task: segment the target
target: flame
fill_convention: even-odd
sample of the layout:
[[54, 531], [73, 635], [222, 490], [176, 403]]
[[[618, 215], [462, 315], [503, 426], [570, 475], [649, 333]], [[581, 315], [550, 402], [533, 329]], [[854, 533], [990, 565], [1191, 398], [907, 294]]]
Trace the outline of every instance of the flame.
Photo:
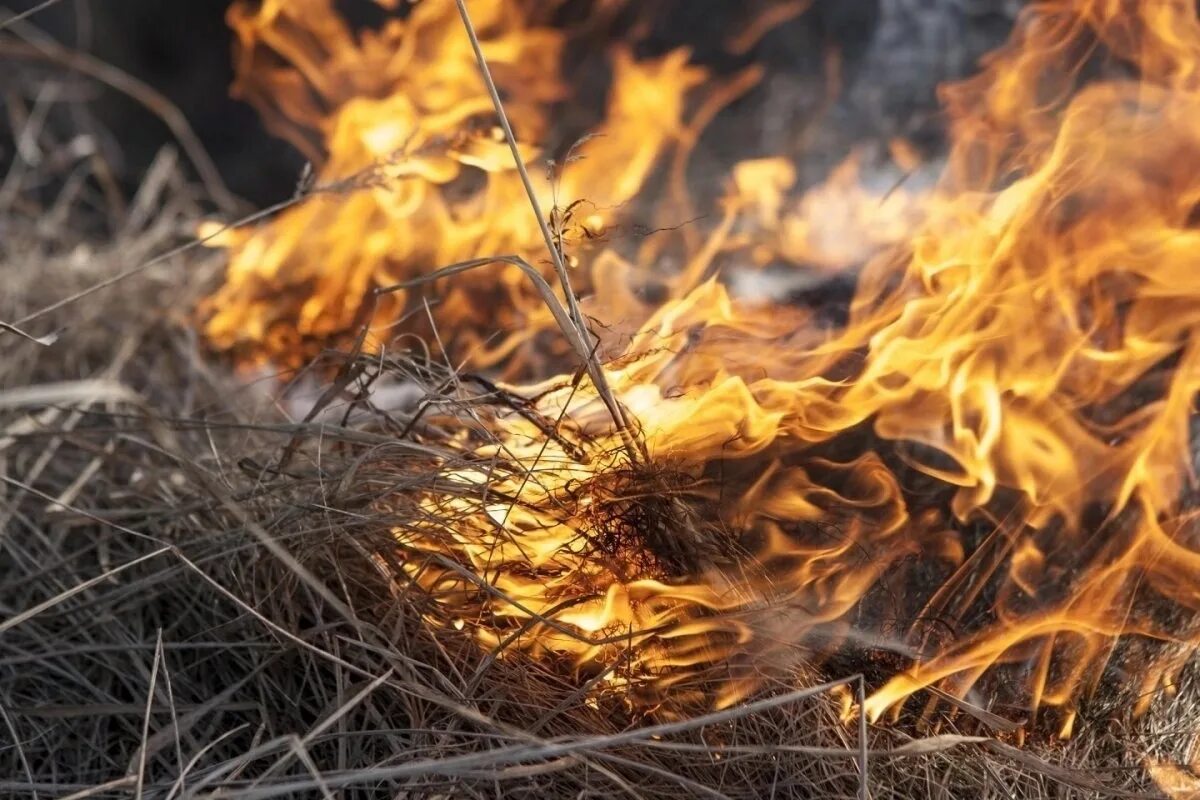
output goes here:
[[1200, 778], [1197, 774], [1197, 763], [1194, 759], [1191, 764], [1174, 764], [1147, 758], [1144, 762], [1148, 772], [1157, 787], [1172, 800], [1195, 800], [1200, 797]]
[[760, 265], [778, 261], [833, 272], [862, 266], [874, 255], [909, 239], [922, 222], [929, 193], [927, 187], [909, 188], [909, 178], [925, 168], [910, 144], [898, 139], [891, 143], [886, 157], [881, 157], [872, 146], [860, 146], [830, 172], [826, 180], [789, 202], [786, 193], [793, 188], [797, 178], [794, 167], [787, 159], [773, 158], [744, 161], [736, 166], [732, 177], [738, 195], [747, 206], [746, 216], [757, 228], [757, 235], [750, 238], [751, 258]]
[[[544, 246], [502, 132], [493, 123], [492, 106], [453, 2], [417, 2], [405, 18], [392, 18], [379, 30], [355, 35], [327, 0], [269, 0], [253, 10], [247, 2], [235, 2], [227, 15], [238, 41], [238, 79], [233, 91], [257, 105], [271, 128], [310, 156], [321, 192], [260, 228], [229, 234], [216, 243], [232, 251], [225, 286], [206, 304], [206, 333], [214, 346], [289, 365], [312, 355], [312, 347], [366, 323], [383, 337], [404, 311], [405, 293], [393, 293], [374, 304], [366, 302], [373, 289], [399, 283], [449, 264], [496, 253], [532, 255]], [[613, 82], [604, 122], [592, 131], [559, 176], [537, 176], [543, 208], [571, 209], [555, 228], [567, 245], [603, 233], [638, 191], [657, 162], [682, 134], [685, 96], [705, 78], [682, 49], [657, 59], [636, 61], [628, 48], [617, 46], [611, 54]], [[552, 104], [567, 97], [557, 69], [566, 37], [536, 22], [537, 4], [488, 0], [473, 3], [473, 16], [520, 143], [540, 140], [547, 131]], [[491, 366], [551, 324], [539, 298], [518, 270], [454, 282], [442, 299], [437, 315], [479, 366]], [[497, 329], [522, 331], [490, 351], [477, 333]], [[525, 146], [524, 159], [536, 160], [539, 150]]]
[[[961, 697], [999, 673], [1009, 702], [1059, 710], [1059, 731], [1069, 736], [1080, 698], [1100, 684], [1106, 669], [1135, 669], [1142, 696], [1169, 685], [1200, 639], [1200, 529], [1190, 507], [1193, 400], [1200, 386], [1200, 273], [1197, 269], [1200, 138], [1200, 21], [1184, 0], [1043, 0], [1027, 6], [1012, 37], [973, 78], [943, 89], [951, 147], [936, 186], [908, 188], [896, 180], [922, 166], [901, 142], [888, 153], [896, 179], [871, 185], [861, 149], [812, 191], [795, 198], [796, 168], [784, 158], [751, 159], [735, 167], [706, 239], [676, 255], [677, 270], [656, 265], [686, 237], [665, 236], [630, 251], [603, 243], [625, 204], [649, 200], [654, 167], [672, 147], [695, 142], [686, 122], [690, 99], [708, 80], [683, 50], [646, 62], [617, 46], [602, 136], [584, 143], [584, 158], [538, 186], [571, 234], [563, 249], [586, 260], [578, 281], [599, 327], [608, 383], [635, 423], [648, 460], [630, 454], [591, 381], [537, 362], [553, 320], [520, 275], [496, 269], [444, 287], [436, 319], [476, 364], [526, 378], [503, 386], [527, 405], [483, 414], [486, 437], [463, 431], [436, 487], [416, 497], [417, 521], [396, 531], [405, 576], [436, 601], [429, 621], [471, 632], [484, 647], [567, 661], [638, 706], [734, 703], [775, 675], [855, 646], [891, 651], [895, 670], [862, 709], [876, 721], [931, 685]], [[451, 2], [425, 0], [374, 33], [352, 34], [325, 0], [295, 0], [230, 11], [242, 58], [238, 90], [265, 110], [275, 129], [311, 154], [325, 183], [371, 174], [365, 189], [311, 198], [259, 229], [230, 237], [229, 279], [210, 305], [207, 333], [214, 344], [288, 362], [304, 352], [302, 341], [325, 339], [367, 321], [381, 338], [412, 297], [364, 306], [368, 291], [466, 258], [512, 252], [537, 260], [538, 234], [503, 144], [491, 135], [489, 106]], [[542, 141], [553, 105], [569, 94], [557, 68], [567, 34], [542, 26], [528, 3], [473, 0], [472, 9], [522, 143]], [[720, 279], [720, 264], [733, 258], [860, 272], [846, 321], [832, 326], [815, 310], [732, 294]], [[632, 290], [650, 275], [665, 289], [656, 305]]]

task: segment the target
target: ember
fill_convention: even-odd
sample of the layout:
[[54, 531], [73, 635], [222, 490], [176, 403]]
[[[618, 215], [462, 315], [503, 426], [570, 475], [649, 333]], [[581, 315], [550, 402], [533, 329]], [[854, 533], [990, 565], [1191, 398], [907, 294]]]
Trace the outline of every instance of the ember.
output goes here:
[[[385, 351], [395, 334], [417, 333], [472, 369], [501, 375], [507, 403], [484, 411], [450, 438], [460, 456], [417, 501], [417, 522], [395, 530], [402, 576], [437, 600], [427, 622], [460, 630], [492, 650], [567, 663], [591, 676], [597, 699], [665, 713], [741, 701], [765, 679], [855, 648], [887, 652], [888, 671], [863, 708], [872, 721], [921, 707], [910, 699], [928, 687], [962, 698], [974, 690], [1043, 715], [1067, 737], [1080, 699], [1101, 684], [1115, 652], [1141, 698], [1170, 682], [1195, 648], [1200, 548], [1192, 513], [1191, 419], [1200, 379], [1200, 275], [1194, 267], [1200, 155], [1200, 26], [1193, 3], [1155, 0], [1044, 0], [1027, 6], [1012, 37], [973, 77], [942, 89], [950, 143], [938, 181], [903, 180], [931, 168], [900, 140], [884, 156], [862, 148], [817, 188], [798, 194], [796, 166], [784, 155], [734, 164], [718, 192], [688, 183], [686, 166], [706, 123], [736, 91], [682, 50], [645, 60], [627, 43], [612, 46], [608, 98], [573, 97], [560, 69], [572, 32], [554, 26], [544, 3], [476, 0], [469, 7], [527, 163], [559, 160], [534, 186], [590, 318], [607, 382], [637, 432], [631, 448], [598, 388], [560, 339], [556, 317], [513, 260], [375, 298], [374, 291], [470, 259], [512, 255], [554, 276], [453, 0], [424, 0], [375, 31], [353, 34], [327, 0], [235, 4], [229, 18], [239, 38], [239, 91], [314, 161], [318, 185], [353, 184], [348, 192], [320, 194], [256, 230], [228, 234], [229, 276], [209, 305], [205, 329], [212, 343], [251, 363], [300, 364], [319, 343], [349, 339], [365, 323], [370, 347]], [[734, 276], [784, 266], [798, 274], [841, 274], [855, 286], [846, 317], [832, 328], [820, 309], [741, 289]], [[554, 149], [556, 110], [562, 102], [603, 107], [603, 119], [574, 147]], [[623, 235], [634, 209], [649, 209], [659, 233], [635, 240]], [[870, 156], [887, 164], [867, 180], [861, 166]]]

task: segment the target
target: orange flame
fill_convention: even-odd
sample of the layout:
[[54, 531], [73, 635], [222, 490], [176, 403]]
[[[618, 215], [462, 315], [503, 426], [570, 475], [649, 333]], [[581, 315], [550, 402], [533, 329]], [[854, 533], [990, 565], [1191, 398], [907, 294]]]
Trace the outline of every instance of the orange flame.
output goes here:
[[[502, 133], [493, 123], [492, 108], [453, 2], [415, 3], [405, 19], [391, 19], [378, 31], [354, 35], [326, 0], [270, 0], [251, 11], [248, 3], [234, 3], [228, 18], [238, 37], [238, 94], [258, 105], [271, 128], [294, 143], [316, 163], [316, 182], [325, 190], [261, 228], [227, 235], [217, 243], [232, 250], [226, 284], [207, 305], [206, 333], [215, 346], [289, 364], [312, 354], [304, 342], [323, 342], [367, 322], [384, 339], [404, 308], [405, 294], [390, 294], [373, 308], [366, 301], [372, 289], [399, 283], [448, 264], [491, 254], [535, 254], [542, 243]], [[704, 77], [681, 49], [657, 60], [637, 61], [625, 47], [612, 50], [613, 86], [605, 119], [558, 177], [538, 180], [543, 207], [584, 208], [557, 227], [568, 243], [600, 234], [638, 192], [654, 165], [681, 133], [684, 98]], [[545, 136], [552, 104], [567, 95], [557, 73], [564, 35], [536, 24], [536, 3], [487, 0], [473, 4], [474, 19], [520, 141], [537, 141]], [[493, 365], [550, 322], [539, 298], [517, 270], [471, 278], [450, 285], [436, 316], [481, 366]], [[484, 340], [471, 334], [496, 329], [524, 331], [493, 351], [479, 352]], [[523, 157], [532, 161], [539, 152], [527, 146]]]
[[[488, 415], [489, 442], [458, 441], [478, 466], [446, 466], [444, 489], [421, 495], [422, 521], [397, 532], [408, 578], [428, 590], [453, 621], [489, 647], [569, 659], [640, 702], [737, 702], [764, 678], [856, 642], [893, 650], [901, 667], [865, 703], [873, 721], [930, 685], [963, 696], [989, 673], [1009, 669], [1030, 707], [1062, 707], [1065, 733], [1081, 694], [1097, 685], [1115, 647], [1138, 644], [1144, 695], [1166, 685], [1199, 641], [1200, 537], [1190, 506], [1193, 399], [1200, 387], [1200, 273], [1197, 269], [1200, 141], [1200, 21], [1185, 0], [1042, 0], [1027, 7], [1013, 37], [974, 78], [943, 89], [952, 142], [942, 180], [931, 191], [865, 187], [859, 153], [810, 194], [793, 200], [794, 167], [780, 158], [738, 165], [719, 221], [700, 250], [684, 253], [657, 309], [633, 297], [631, 275], [654, 275], [654, 265], [599, 245], [579, 280], [604, 328], [602, 348], [612, 389], [636, 421], [653, 467], [631, 465], [593, 385], [567, 375], [509, 389], [532, 399], [533, 413]], [[288, 361], [302, 352], [298, 339], [323, 338], [354, 327], [367, 290], [470, 257], [511, 252], [537, 256], [537, 232], [502, 146], [479, 127], [491, 114], [451, 3], [426, 0], [376, 33], [353, 37], [324, 0], [296, 0], [230, 12], [242, 52], [241, 91], [270, 112], [277, 129], [311, 153], [325, 182], [375, 169], [367, 190], [312, 199], [259, 230], [230, 237], [231, 266], [207, 327], [212, 342]], [[567, 250], [582, 251], [628, 201], [645, 194], [654, 163], [683, 135], [688, 94], [705, 78], [682, 51], [645, 63], [616, 48], [607, 117], [585, 160], [539, 188], [560, 210], [585, 197], [586, 216]], [[471, 5], [523, 141], [539, 141], [565, 88], [556, 76], [564, 35], [537, 25], [525, 3], [477, 0]], [[485, 366], [527, 365], [552, 321], [518, 274], [490, 272], [445, 288], [438, 321]], [[831, 330], [803, 308], [733, 297], [713, 275], [718, 258], [749, 246], [760, 256], [834, 270], [865, 264], [845, 323]], [[374, 331], [396, 322], [402, 297], [371, 312]], [[495, 330], [516, 331], [486, 350], [483, 337]], [[899, 146], [892, 158], [906, 172], [912, 158]], [[709, 697], [699, 679], [716, 677], [719, 690]]]
[[922, 221], [929, 192], [925, 189], [913, 190], [906, 186], [906, 178], [920, 168], [920, 159], [906, 142], [895, 141], [882, 167], [873, 167], [869, 182], [864, 174], [869, 162], [881, 160], [868, 147], [859, 147], [833, 169], [826, 181], [808, 190], [793, 203], [785, 195], [796, 183], [796, 173], [788, 159], [774, 158], [745, 161], [736, 166], [733, 178], [737, 193], [747, 205], [747, 219], [759, 228], [759, 235], [751, 240], [753, 260], [761, 264], [779, 260], [828, 272], [860, 266], [881, 251], [908, 240]]

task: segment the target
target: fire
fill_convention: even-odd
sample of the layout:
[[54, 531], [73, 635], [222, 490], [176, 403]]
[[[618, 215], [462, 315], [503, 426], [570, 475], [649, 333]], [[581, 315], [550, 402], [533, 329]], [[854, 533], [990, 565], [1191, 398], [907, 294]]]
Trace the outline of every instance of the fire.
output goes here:
[[785, 195], [796, 183], [795, 169], [787, 159], [775, 158], [744, 161], [736, 166], [733, 179], [738, 194], [748, 204], [747, 217], [758, 229], [759, 235], [750, 238], [752, 260], [759, 263], [783, 262], [814, 268], [822, 272], [835, 272], [859, 267], [883, 250], [908, 240], [921, 224], [929, 195], [928, 187], [909, 188], [907, 179], [923, 168], [920, 158], [905, 141], [890, 142], [886, 158], [875, 152], [878, 148], [860, 146], [832, 170], [828, 178], [789, 203]]
[[[206, 332], [215, 346], [288, 364], [312, 355], [312, 347], [368, 323], [384, 339], [404, 312], [406, 295], [394, 293], [372, 307], [366, 301], [373, 288], [396, 284], [454, 262], [500, 253], [535, 254], [543, 245], [506, 143], [494, 122], [492, 107], [453, 2], [414, 3], [405, 18], [392, 18], [379, 30], [355, 35], [327, 0], [269, 0], [252, 9], [249, 3], [236, 2], [227, 15], [238, 39], [238, 79], [233, 91], [258, 106], [271, 127], [312, 159], [318, 186], [332, 187], [261, 228], [229, 235], [218, 242], [232, 251], [226, 283], [208, 305]], [[605, 117], [558, 175], [538, 177], [543, 208], [571, 209], [555, 227], [567, 246], [596, 235], [615, 222], [662, 155], [682, 136], [684, 97], [705, 78], [682, 49], [654, 60], [637, 61], [626, 47], [612, 51], [613, 84]], [[472, 4], [485, 51], [522, 144], [545, 137], [552, 105], [568, 94], [557, 72], [565, 35], [538, 23], [548, 4], [489, 0]], [[534, 337], [552, 323], [539, 298], [518, 270], [461, 279], [448, 286], [435, 316], [479, 366], [493, 366], [526, 344], [532, 353]], [[497, 329], [521, 331], [492, 346], [483, 338]], [[539, 151], [527, 146], [524, 158], [536, 160]]]
[[[396, 531], [405, 577], [435, 599], [430, 622], [469, 631], [484, 647], [567, 661], [640, 707], [735, 703], [770, 677], [852, 647], [890, 650], [896, 667], [863, 708], [876, 721], [931, 685], [961, 697], [999, 673], [1007, 702], [1057, 710], [1061, 731], [1069, 734], [1078, 702], [1112, 669], [1136, 670], [1142, 697], [1168, 685], [1200, 640], [1200, 534], [1192, 508], [1192, 405], [1200, 384], [1200, 272], [1196, 269], [1200, 144], [1200, 20], [1184, 0], [1046, 0], [1028, 5], [1010, 42], [990, 56], [976, 77], [943, 89], [951, 145], [941, 179], [931, 188], [865, 185], [860, 152], [814, 191], [795, 199], [793, 165], [776, 157], [737, 165], [704, 240], [675, 256], [682, 268], [656, 271], [656, 260], [695, 236], [664, 237], [630, 252], [603, 242], [627, 205], [653, 196], [652, 173], [667, 151], [686, 142], [689, 100], [707, 81], [684, 51], [646, 62], [617, 47], [602, 136], [583, 144], [586, 157], [538, 187], [555, 209], [598, 332], [608, 383], [635, 423], [648, 459], [629, 452], [594, 386], [556, 350], [560, 376], [544, 356], [553, 321], [519, 273], [494, 268], [442, 287], [436, 322], [475, 366], [523, 377], [503, 387], [529, 406], [481, 415], [487, 435], [463, 431], [437, 485], [415, 499], [418, 521]], [[230, 278], [212, 303], [207, 331], [214, 344], [289, 362], [303, 352], [301, 341], [329, 338], [365, 321], [382, 340], [413, 296], [364, 306], [368, 290], [471, 257], [516, 253], [538, 262], [538, 235], [479, 80], [451, 1], [425, 0], [375, 32], [353, 36], [324, 0], [294, 0], [233, 9], [243, 67], [238, 90], [266, 109], [278, 130], [312, 154], [323, 182], [371, 174], [365, 190], [315, 197], [255, 231], [230, 237]], [[472, 1], [477, 22], [529, 161], [550, 124], [549, 106], [568, 95], [557, 69], [566, 34], [544, 27], [529, 3]], [[732, 294], [717, 268], [732, 257], [860, 272], [846, 321], [832, 326], [801, 306]], [[655, 304], [632, 290], [649, 276], [666, 288]], [[902, 174], [916, 167], [900, 143], [890, 155]]]

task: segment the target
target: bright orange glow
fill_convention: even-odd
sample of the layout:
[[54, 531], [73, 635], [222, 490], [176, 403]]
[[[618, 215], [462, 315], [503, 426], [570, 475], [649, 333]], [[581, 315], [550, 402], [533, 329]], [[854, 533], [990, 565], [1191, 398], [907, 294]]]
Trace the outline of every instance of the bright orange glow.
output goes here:
[[[540, 186], [547, 207], [572, 208], [564, 250], [580, 258], [579, 285], [595, 318], [609, 382], [636, 424], [651, 464], [632, 463], [593, 385], [546, 356], [553, 319], [517, 271], [481, 271], [442, 289], [437, 324], [474, 366], [522, 377], [506, 388], [531, 400], [531, 409], [485, 413], [486, 438], [464, 431], [453, 443], [469, 461], [446, 462], [442, 488], [416, 498], [421, 521], [396, 531], [406, 576], [436, 600], [430, 622], [469, 631], [485, 647], [568, 661], [638, 707], [735, 703], [771, 677], [854, 646], [890, 650], [896, 671], [866, 702], [874, 721], [930, 685], [959, 696], [1001, 671], [1031, 709], [1058, 708], [1057, 732], [1070, 735], [1079, 698], [1098, 684], [1115, 647], [1133, 642], [1145, 694], [1165, 686], [1198, 642], [1192, 618], [1200, 607], [1200, 531], [1190, 510], [1193, 402], [1200, 385], [1200, 170], [1200, 26], [1191, 0], [1045, 0], [1028, 5], [1010, 42], [990, 56], [978, 76], [943, 89], [952, 142], [937, 187], [868, 186], [858, 151], [814, 190], [795, 198], [796, 168], [784, 158], [753, 159], [736, 166], [700, 247], [664, 257], [678, 241], [668, 235], [631, 253], [603, 242], [626, 203], [646, 201], [654, 166], [683, 136], [691, 95], [705, 90], [706, 76], [682, 51], [648, 62], [617, 46], [602, 137], [584, 143], [585, 158]], [[324, 0], [291, 0], [230, 12], [244, 55], [238, 89], [267, 110], [277, 129], [312, 152], [322, 181], [343, 179], [379, 164], [367, 190], [316, 197], [257, 230], [231, 237], [229, 280], [212, 303], [207, 332], [216, 345], [286, 362], [303, 355], [302, 341], [327, 339], [369, 321], [381, 339], [411, 299], [397, 296], [362, 320], [366, 291], [470, 257], [517, 252], [540, 264], [538, 232], [492, 118], [452, 2], [425, 0], [377, 33], [353, 38]], [[522, 142], [541, 142], [553, 103], [568, 94], [556, 70], [564, 34], [539, 26], [527, 3], [471, 0]], [[731, 255], [825, 271], [862, 267], [847, 320], [834, 328], [789, 303], [736, 298], [721, 282], [717, 264]], [[889, 158], [898, 176], [919, 167], [912, 149], [894, 142]], [[666, 288], [653, 302], [632, 290], [649, 275]]]

